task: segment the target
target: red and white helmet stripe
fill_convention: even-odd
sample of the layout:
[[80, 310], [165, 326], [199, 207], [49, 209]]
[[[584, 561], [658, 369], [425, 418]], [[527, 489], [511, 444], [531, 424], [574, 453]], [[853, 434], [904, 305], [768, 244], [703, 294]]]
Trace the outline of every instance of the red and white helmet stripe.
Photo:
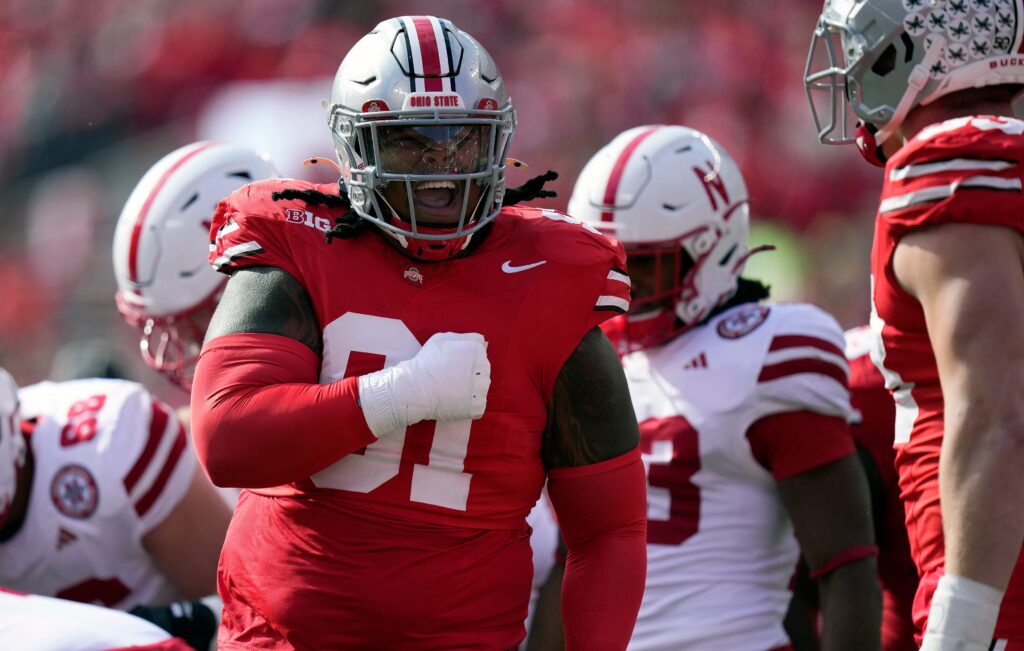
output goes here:
[[410, 59], [411, 79], [411, 92], [455, 92], [455, 82], [452, 74], [453, 60], [451, 48], [441, 19], [433, 16], [410, 16], [401, 18], [405, 31]]

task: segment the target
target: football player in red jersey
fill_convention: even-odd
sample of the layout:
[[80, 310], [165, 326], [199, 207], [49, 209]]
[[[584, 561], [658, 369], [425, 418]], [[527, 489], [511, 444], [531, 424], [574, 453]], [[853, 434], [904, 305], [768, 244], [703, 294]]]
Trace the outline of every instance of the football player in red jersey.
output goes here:
[[[911, 549], [921, 577], [914, 609], [915, 624], [923, 631], [923, 649], [1024, 649], [1024, 564], [1020, 561], [1024, 526], [1024, 407], [1024, 337], [1019, 326], [1024, 316], [1024, 241], [1023, 236], [1024, 123], [1013, 118], [1012, 103], [1024, 83], [1022, 0], [868, 0], [856, 3], [828, 0], [812, 41], [805, 81], [822, 142], [857, 144], [870, 161], [885, 166], [885, 179], [876, 224], [872, 256], [872, 329], [877, 339], [872, 356], [896, 402], [896, 457]], [[854, 134], [852, 112], [861, 123]]]
[[682, 126], [650, 125], [624, 131], [590, 159], [577, 180], [568, 211], [598, 230], [614, 235], [626, 247], [633, 289], [630, 311], [614, 323], [635, 411], [640, 423], [641, 447], [648, 474], [648, 582], [629, 649], [637, 651], [717, 651], [721, 649], [791, 649], [782, 621], [790, 598], [788, 584], [802, 546], [824, 595], [824, 649], [858, 651], [878, 648], [880, 606], [869, 495], [847, 422], [852, 417], [841, 329], [831, 316], [810, 304], [763, 304], [769, 292], [761, 283], [740, 277], [748, 257], [749, 206], [746, 184], [735, 160], [706, 134]]
[[193, 383], [192, 411], [197, 453], [215, 484], [243, 487], [221, 559], [218, 588], [225, 603], [219, 648], [512, 649], [522, 640], [530, 586], [530, 547], [525, 519], [545, 482], [568, 549], [563, 598], [568, 649], [624, 649], [642, 596], [645, 571], [645, 491], [638, 432], [617, 355], [597, 325], [628, 308], [629, 289], [621, 246], [575, 220], [553, 211], [508, 206], [541, 195], [545, 175], [516, 190], [505, 190], [505, 161], [516, 118], [496, 65], [478, 42], [443, 18], [410, 16], [384, 21], [353, 47], [336, 72], [328, 118], [343, 172], [337, 186], [274, 180], [245, 186], [221, 203], [213, 219], [211, 263], [231, 276], [209, 329]]

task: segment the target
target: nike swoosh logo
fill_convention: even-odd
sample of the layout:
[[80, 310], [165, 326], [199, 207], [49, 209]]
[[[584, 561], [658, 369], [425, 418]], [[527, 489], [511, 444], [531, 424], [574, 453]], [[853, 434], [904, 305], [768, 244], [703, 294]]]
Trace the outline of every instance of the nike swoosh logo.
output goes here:
[[514, 266], [511, 264], [511, 260], [506, 260], [501, 267], [502, 271], [509, 274], [517, 273], [534, 268], [538, 267], [548, 262], [545, 260], [529, 264], [518, 266]]

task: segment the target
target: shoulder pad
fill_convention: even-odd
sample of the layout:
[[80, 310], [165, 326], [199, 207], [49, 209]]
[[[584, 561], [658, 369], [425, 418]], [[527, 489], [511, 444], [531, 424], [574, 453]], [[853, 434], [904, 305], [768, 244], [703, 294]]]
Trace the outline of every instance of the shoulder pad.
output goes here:
[[504, 209], [503, 215], [519, 220], [518, 237], [528, 238], [530, 246], [546, 259], [574, 266], [586, 266], [594, 264], [604, 264], [625, 271], [625, 252], [617, 241], [602, 234], [591, 226], [574, 217], [552, 209], [523, 206]]
[[947, 121], [927, 128], [901, 148], [887, 164], [879, 214], [882, 219], [902, 229], [946, 222], [983, 223], [1021, 228], [1024, 221], [1020, 216], [1024, 206], [1022, 183], [1024, 170], [1024, 122], [1009, 118], [983, 117], [966, 117]]

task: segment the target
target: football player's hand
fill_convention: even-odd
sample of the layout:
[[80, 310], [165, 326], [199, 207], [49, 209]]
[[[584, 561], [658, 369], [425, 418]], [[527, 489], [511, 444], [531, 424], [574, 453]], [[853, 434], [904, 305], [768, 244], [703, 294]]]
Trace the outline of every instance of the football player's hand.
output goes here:
[[361, 376], [359, 380], [360, 403], [371, 431], [377, 436], [423, 420], [451, 421], [480, 418], [484, 413], [490, 381], [490, 364], [486, 354], [487, 343], [481, 334], [473, 333], [449, 333], [434, 334], [413, 358], [378, 372]]

